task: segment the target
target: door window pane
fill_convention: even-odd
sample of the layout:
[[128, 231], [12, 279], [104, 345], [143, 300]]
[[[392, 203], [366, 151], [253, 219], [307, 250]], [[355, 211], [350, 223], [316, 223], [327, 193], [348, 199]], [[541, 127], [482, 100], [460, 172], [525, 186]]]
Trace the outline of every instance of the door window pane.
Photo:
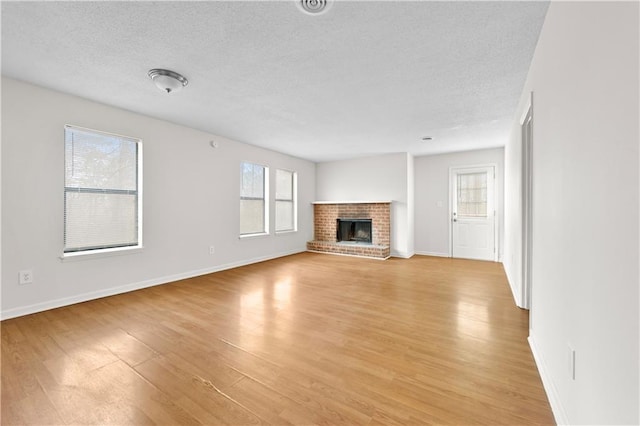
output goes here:
[[457, 211], [458, 217], [487, 217], [487, 172], [459, 174], [457, 174]]

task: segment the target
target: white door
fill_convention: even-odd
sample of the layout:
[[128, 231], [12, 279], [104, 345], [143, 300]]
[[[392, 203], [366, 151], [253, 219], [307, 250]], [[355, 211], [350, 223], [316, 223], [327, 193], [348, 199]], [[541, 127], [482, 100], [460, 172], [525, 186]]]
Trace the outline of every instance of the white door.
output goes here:
[[469, 168], [457, 168], [451, 169], [451, 213], [452, 257], [496, 261], [495, 238], [495, 210], [494, 203], [495, 169], [494, 165]]

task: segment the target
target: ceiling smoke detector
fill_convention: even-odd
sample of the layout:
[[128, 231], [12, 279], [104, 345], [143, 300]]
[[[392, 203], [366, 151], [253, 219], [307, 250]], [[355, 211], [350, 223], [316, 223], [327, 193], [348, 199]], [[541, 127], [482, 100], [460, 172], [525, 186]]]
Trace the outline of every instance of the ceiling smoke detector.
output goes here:
[[298, 3], [302, 11], [308, 14], [313, 15], [318, 15], [324, 13], [329, 7], [329, 0], [299, 0]]
[[188, 80], [183, 76], [173, 71], [162, 69], [153, 69], [148, 72], [149, 76], [153, 81], [158, 88], [163, 91], [169, 94], [178, 91], [188, 84]]

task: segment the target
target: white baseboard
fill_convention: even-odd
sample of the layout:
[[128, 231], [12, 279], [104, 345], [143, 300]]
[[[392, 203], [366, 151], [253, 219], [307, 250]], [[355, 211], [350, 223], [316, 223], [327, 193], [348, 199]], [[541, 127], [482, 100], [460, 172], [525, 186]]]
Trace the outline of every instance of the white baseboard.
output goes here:
[[414, 256], [416, 254], [413, 252], [392, 252], [390, 257], [394, 257], [408, 259]]
[[535, 341], [532, 336], [528, 336], [528, 341], [540, 376], [556, 422], [559, 425], [568, 425], [570, 424], [565, 411], [562, 406], [558, 393], [548, 373], [548, 368], [547, 368], [543, 358], [536, 346]]
[[303, 252], [306, 250], [297, 250], [295, 251], [281, 253], [244, 260], [186, 272], [177, 274], [159, 277], [148, 280], [100, 290], [34, 304], [10, 309], [0, 312], [0, 320], [4, 320], [57, 308], [88, 301], [104, 297], [111, 296], [163, 284], [212, 273], [269, 260]]
[[450, 257], [448, 253], [431, 252], [421, 251], [416, 251], [415, 254], [420, 255], [428, 256], [441, 257]]

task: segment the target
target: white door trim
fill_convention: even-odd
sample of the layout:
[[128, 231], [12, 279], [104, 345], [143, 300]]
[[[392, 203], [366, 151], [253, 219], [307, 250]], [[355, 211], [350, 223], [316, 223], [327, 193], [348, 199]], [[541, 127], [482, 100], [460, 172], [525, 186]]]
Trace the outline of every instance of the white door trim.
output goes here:
[[[525, 309], [531, 309], [532, 273], [532, 232], [533, 198], [533, 92], [531, 92], [520, 121], [521, 130], [522, 170], [522, 229], [521, 292], [521, 307]], [[526, 124], [528, 120], [531, 124], [527, 135]]]
[[493, 168], [494, 176], [493, 206], [494, 210], [494, 247], [495, 247], [493, 259], [494, 263], [498, 261], [498, 254], [500, 250], [499, 241], [499, 229], [500, 221], [498, 211], [498, 194], [499, 192], [497, 187], [498, 165], [497, 163], [484, 163], [480, 164], [476, 164], [463, 166], [449, 166], [449, 185], [448, 189], [449, 195], [449, 210], [448, 214], [449, 222], [449, 247], [448, 254], [450, 258], [453, 258], [453, 224], [452, 219], [454, 207], [453, 180], [456, 171], [472, 169]]

